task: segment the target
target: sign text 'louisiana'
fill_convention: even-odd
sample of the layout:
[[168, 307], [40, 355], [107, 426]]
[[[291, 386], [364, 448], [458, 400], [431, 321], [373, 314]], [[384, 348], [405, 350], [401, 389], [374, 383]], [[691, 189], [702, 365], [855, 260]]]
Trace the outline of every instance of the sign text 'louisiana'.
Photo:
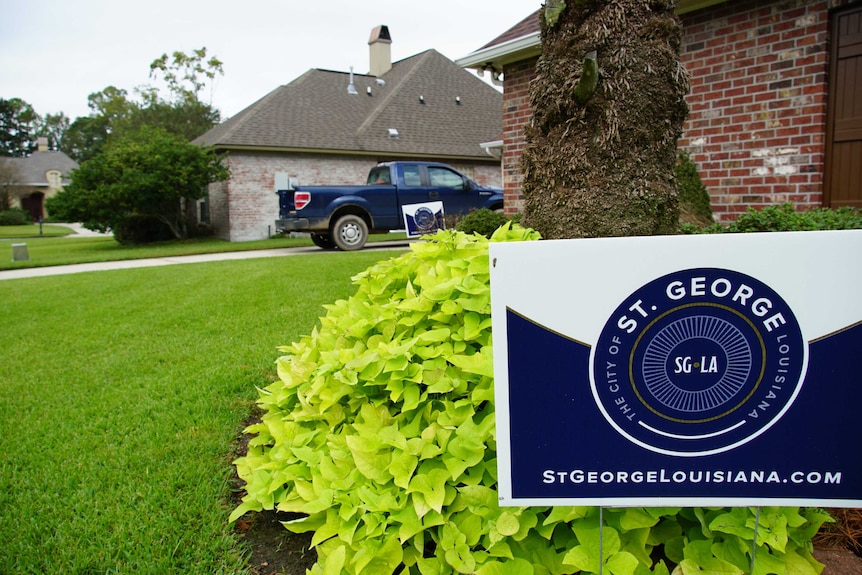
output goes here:
[[862, 507], [862, 460], [859, 456], [862, 416], [862, 231], [837, 231], [548, 241], [490, 245], [500, 497], [502, 505], [809, 505]]

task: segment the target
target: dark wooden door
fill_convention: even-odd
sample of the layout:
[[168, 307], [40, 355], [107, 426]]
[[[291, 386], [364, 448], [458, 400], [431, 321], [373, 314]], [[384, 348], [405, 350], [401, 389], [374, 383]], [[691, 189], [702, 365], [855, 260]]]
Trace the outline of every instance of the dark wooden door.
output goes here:
[[21, 199], [22, 210], [29, 211], [32, 222], [38, 222], [43, 215], [44, 198], [44, 194], [40, 192], [35, 192]]
[[862, 208], [862, 6], [836, 13], [833, 17], [829, 108], [827, 132], [827, 152], [824, 188], [824, 204], [830, 207], [853, 206]]

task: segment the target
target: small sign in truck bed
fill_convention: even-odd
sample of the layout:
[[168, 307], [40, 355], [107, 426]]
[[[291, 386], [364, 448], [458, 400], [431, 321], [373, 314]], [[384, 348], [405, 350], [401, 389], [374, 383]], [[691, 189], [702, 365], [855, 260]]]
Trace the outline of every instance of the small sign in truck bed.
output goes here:
[[274, 226], [280, 232], [308, 232], [316, 245], [324, 249], [359, 250], [366, 244], [368, 234], [403, 229], [402, 206], [432, 202], [442, 202], [445, 214], [465, 214], [475, 209], [486, 208], [494, 210], [503, 208], [503, 194], [501, 189], [482, 186], [445, 164], [426, 162], [387, 162], [371, 168], [366, 185], [354, 186], [293, 186], [289, 189], [279, 191], [279, 217]]

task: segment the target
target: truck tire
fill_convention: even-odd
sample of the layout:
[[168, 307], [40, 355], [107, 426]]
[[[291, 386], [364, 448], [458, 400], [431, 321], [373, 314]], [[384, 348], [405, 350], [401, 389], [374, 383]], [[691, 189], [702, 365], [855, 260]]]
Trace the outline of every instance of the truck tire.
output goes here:
[[332, 228], [332, 239], [337, 247], [344, 251], [352, 251], [361, 249], [366, 243], [368, 235], [368, 226], [362, 217], [353, 214], [349, 214], [339, 218]]
[[329, 235], [324, 235], [311, 233], [311, 239], [314, 244], [319, 247], [326, 250], [331, 250], [336, 248], [336, 246], [332, 239]]

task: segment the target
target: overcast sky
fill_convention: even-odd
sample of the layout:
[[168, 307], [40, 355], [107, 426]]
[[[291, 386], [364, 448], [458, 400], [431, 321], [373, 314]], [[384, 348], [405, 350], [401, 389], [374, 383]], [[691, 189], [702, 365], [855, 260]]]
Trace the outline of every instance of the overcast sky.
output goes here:
[[432, 48], [453, 60], [468, 55], [514, 25], [541, 6], [542, 0], [320, 0], [316, 1], [278, 0], [150, 0], [141, 3], [118, 0], [0, 0], [3, 22], [0, 34], [0, 98], [18, 97], [31, 104], [39, 115], [63, 111], [70, 119], [89, 114], [86, 96], [112, 85], [132, 93], [135, 87], [150, 83], [149, 64], [160, 55], [178, 50], [189, 54], [200, 46], [223, 62], [224, 74], [216, 82], [211, 102], [226, 119], [282, 84], [287, 84], [311, 68], [368, 73], [368, 40], [375, 25], [388, 25], [392, 39], [392, 58], [394, 62]]

